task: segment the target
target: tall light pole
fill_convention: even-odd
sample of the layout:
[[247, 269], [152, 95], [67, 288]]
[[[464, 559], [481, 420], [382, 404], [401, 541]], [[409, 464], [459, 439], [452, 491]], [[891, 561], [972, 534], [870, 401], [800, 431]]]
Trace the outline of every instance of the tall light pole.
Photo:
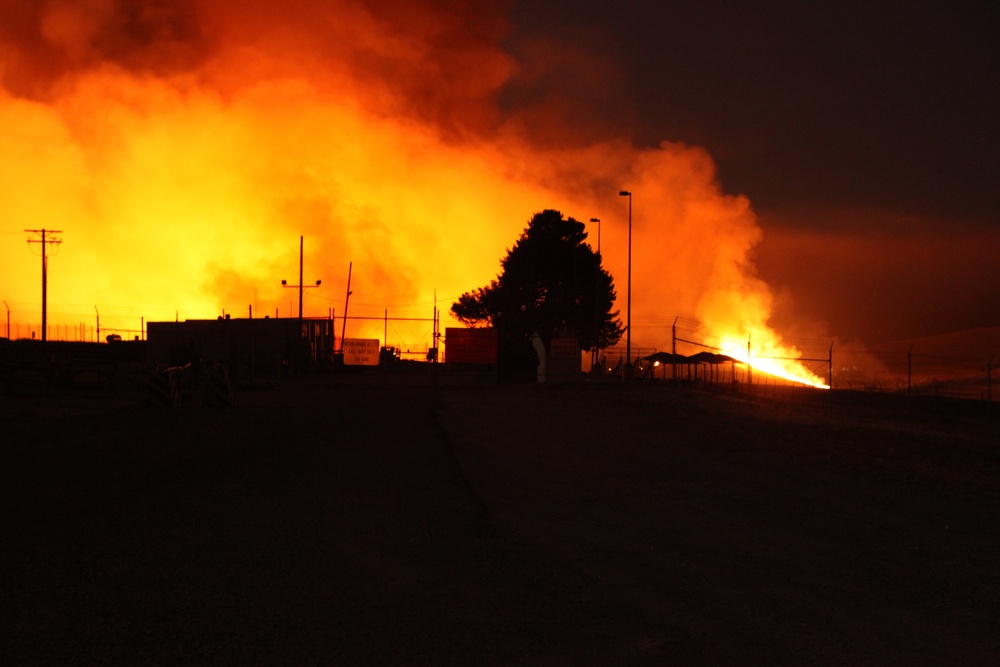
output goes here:
[[10, 332], [10, 308], [5, 299], [3, 302], [6, 308], [7, 312], [6, 338], [11, 341]]
[[598, 238], [597, 249], [597, 253], [599, 256], [601, 252], [600, 247], [601, 243], [600, 242], [601, 235], [600, 230], [600, 219], [592, 217], [589, 221], [593, 223], [597, 223], [598, 227]]
[[314, 285], [303, 285], [303, 246], [304, 242], [302, 236], [300, 236], [300, 251], [299, 274], [299, 281], [297, 285], [288, 285], [286, 280], [281, 281], [282, 286], [288, 288], [297, 288], [299, 291], [299, 299], [298, 316], [300, 335], [301, 331], [303, 316], [303, 290], [306, 288], [313, 288], [321, 285], [321, 280], [317, 280]]
[[[592, 353], [591, 365], [592, 371], [597, 361], [599, 355], [600, 335], [600, 316], [599, 300], [597, 297], [597, 289], [595, 285], [595, 325], [598, 325], [597, 336]], [[598, 225], [598, 234], [597, 253], [599, 261], [601, 256], [600, 243], [600, 219], [593, 217], [589, 221]]]
[[626, 379], [631, 379], [631, 275], [632, 253], [632, 192], [621, 190], [619, 196], [628, 197], [629, 204], [628, 215], [628, 253], [627, 276], [627, 312], [626, 335], [626, 349], [627, 359], [625, 367], [625, 371]]

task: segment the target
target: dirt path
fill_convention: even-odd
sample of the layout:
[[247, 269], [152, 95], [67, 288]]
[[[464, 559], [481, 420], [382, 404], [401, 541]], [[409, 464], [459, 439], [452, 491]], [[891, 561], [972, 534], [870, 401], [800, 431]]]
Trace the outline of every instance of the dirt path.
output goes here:
[[397, 665], [828, 664], [991, 664], [1000, 656], [1000, 533], [996, 526], [1000, 449], [994, 430], [853, 423], [793, 410], [771, 411], [697, 394], [623, 393], [619, 389], [338, 387], [321, 383], [241, 394], [236, 409], [131, 409], [109, 415], [13, 418], [0, 423], [5, 585], [2, 649], [5, 664], [280, 664]]

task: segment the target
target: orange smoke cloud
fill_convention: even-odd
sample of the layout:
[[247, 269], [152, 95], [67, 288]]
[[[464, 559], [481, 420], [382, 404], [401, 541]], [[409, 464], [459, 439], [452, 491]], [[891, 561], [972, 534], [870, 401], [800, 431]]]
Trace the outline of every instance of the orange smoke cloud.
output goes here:
[[[318, 3], [314, 6], [250, 2], [147, 3], [143, 11], [126, 11], [131, 2], [91, 2], [1, 3], [7, 21], [0, 37], [0, 198], [4, 203], [2, 292], [19, 320], [40, 322], [38, 259], [25, 246], [21, 229], [61, 229], [64, 242], [50, 264], [49, 321], [83, 322], [98, 306], [104, 326], [138, 327], [138, 320], [214, 317], [224, 312], [291, 315], [297, 296], [279, 284], [298, 282], [298, 236], [305, 236], [305, 285], [322, 278], [323, 286], [306, 291], [305, 315], [320, 316], [343, 309], [348, 264], [353, 261], [351, 315], [430, 318], [435, 292], [445, 313], [457, 295], [486, 283], [499, 271], [499, 261], [535, 211], [554, 207], [579, 219], [602, 218], [602, 254], [615, 279], [624, 316], [627, 255], [627, 203], [616, 194], [622, 187], [633, 192], [632, 293], [633, 346], [668, 349], [674, 316], [694, 317], [719, 333], [703, 342], [722, 347], [751, 336], [760, 348], [794, 356], [768, 326], [772, 298], [749, 259], [761, 233], [747, 198], [721, 193], [709, 154], [675, 142], [640, 150], [622, 139], [539, 143], [524, 124], [541, 113], [537, 107], [525, 116], [502, 110], [495, 100], [518, 67], [497, 45], [507, 29], [501, 16], [442, 5]], [[382, 322], [350, 324], [350, 335], [382, 336]], [[393, 332], [413, 342], [429, 334], [429, 322]]]

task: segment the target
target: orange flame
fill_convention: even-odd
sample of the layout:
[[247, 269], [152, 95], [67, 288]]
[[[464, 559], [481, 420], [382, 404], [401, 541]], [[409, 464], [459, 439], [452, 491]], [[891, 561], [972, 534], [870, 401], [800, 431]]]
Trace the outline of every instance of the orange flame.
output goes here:
[[[797, 359], [799, 355], [795, 348], [786, 346], [776, 342], [767, 345], [762, 351], [758, 351], [759, 356], [755, 356], [747, 344], [753, 337], [745, 343], [741, 344], [734, 340], [729, 338], [719, 341], [719, 346], [723, 353], [749, 366], [753, 369], [790, 382], [802, 384], [822, 389], [830, 389], [829, 385], [817, 375], [803, 366]], [[784, 356], [791, 353], [792, 357]], [[768, 356], [773, 354], [782, 356]]]
[[[344, 311], [348, 263], [353, 262], [351, 315], [372, 318], [350, 323], [348, 335], [427, 342], [430, 321], [385, 323], [382, 318], [431, 318], [435, 304], [445, 314], [455, 297], [496, 277], [500, 259], [535, 212], [552, 207], [581, 220], [602, 219], [601, 253], [616, 282], [622, 311], [627, 257], [627, 211], [617, 194], [623, 187], [634, 193], [632, 263], [633, 345], [666, 348], [670, 331], [656, 319], [690, 315], [720, 330], [748, 332], [774, 356], [796, 356], [769, 327], [771, 292], [755, 275], [748, 255], [762, 235], [747, 198], [721, 193], [711, 157], [702, 149], [668, 141], [648, 149], [610, 138], [539, 145], [527, 125], [548, 110], [508, 111], [494, 101], [518, 66], [497, 45], [505, 30], [503, 19], [386, 2], [373, 11], [354, 3], [324, 3], [294, 10], [263, 2], [198, 2], [122, 17], [113, 2], [94, 0], [11, 10], [12, 21], [0, 31], [0, 199], [5, 207], [1, 251], [4, 296], [18, 322], [40, 321], [38, 259], [24, 246], [22, 228], [61, 228], [64, 243], [49, 264], [49, 321], [75, 325], [99, 310], [102, 326], [135, 329], [144, 321], [215, 317], [223, 313], [294, 316], [298, 299], [279, 282], [297, 283], [299, 235], [305, 236], [304, 283], [324, 282], [305, 294], [304, 315], [323, 317]], [[768, 371], [820, 385], [806, 370], [784, 363]], [[717, 345], [736, 358], [741, 347], [723, 339]]]

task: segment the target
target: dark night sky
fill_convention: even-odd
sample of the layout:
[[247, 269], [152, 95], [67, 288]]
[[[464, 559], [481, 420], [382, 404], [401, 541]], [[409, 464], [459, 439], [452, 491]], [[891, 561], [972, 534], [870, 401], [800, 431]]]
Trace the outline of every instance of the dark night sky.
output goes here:
[[592, 49], [617, 64], [604, 91], [589, 91], [596, 108], [628, 127], [638, 142], [680, 141], [705, 146], [717, 160], [726, 191], [749, 194], [759, 210], [806, 203], [853, 203], [943, 215], [997, 217], [1000, 206], [998, 149], [1000, 145], [1000, 67], [995, 26], [1000, 24], [1000, 11], [994, 3], [952, 3], [938, 7], [911, 3], [627, 2], [610, 11], [607, 3], [518, 3], [513, 15], [518, 35], [541, 37], [585, 53]]
[[511, 51], [527, 59], [560, 50], [565, 60], [579, 59], [588, 75], [550, 77], [526, 83], [517, 100], [563, 97], [591, 110], [590, 124], [612, 134], [626, 132], [638, 143], [677, 141], [706, 147], [716, 161], [724, 191], [749, 196], [765, 231], [757, 262], [762, 276], [801, 314], [825, 323], [846, 336], [873, 340], [1000, 324], [1000, 184], [1000, 80], [996, 31], [1000, 14], [995, 3], [625, 2], [617, 6], [591, 2], [516, 3]]

